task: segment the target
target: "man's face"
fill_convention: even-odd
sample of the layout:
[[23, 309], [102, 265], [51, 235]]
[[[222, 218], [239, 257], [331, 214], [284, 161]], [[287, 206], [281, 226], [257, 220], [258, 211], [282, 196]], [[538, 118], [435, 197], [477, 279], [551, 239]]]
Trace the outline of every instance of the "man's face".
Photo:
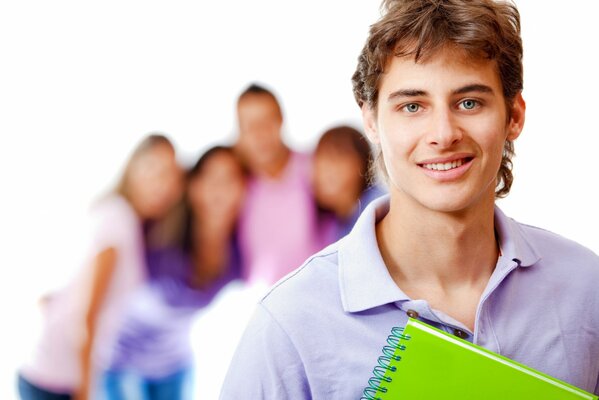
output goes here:
[[458, 51], [447, 48], [440, 51], [426, 62], [416, 63], [409, 57], [392, 57], [380, 85], [377, 111], [364, 106], [363, 113], [367, 135], [380, 146], [389, 178], [391, 195], [399, 202], [442, 212], [460, 212], [483, 202], [493, 202], [497, 176], [506, 139], [515, 140], [523, 127], [525, 106], [521, 95], [516, 97], [509, 121], [501, 85], [495, 62], [468, 58]]
[[238, 105], [239, 138], [238, 147], [245, 160], [249, 163], [251, 168], [267, 168], [269, 164], [277, 161], [284, 148], [281, 138], [281, 134], [282, 118], [279, 107], [275, 100], [270, 95], [264, 94], [247, 94], [240, 101]]

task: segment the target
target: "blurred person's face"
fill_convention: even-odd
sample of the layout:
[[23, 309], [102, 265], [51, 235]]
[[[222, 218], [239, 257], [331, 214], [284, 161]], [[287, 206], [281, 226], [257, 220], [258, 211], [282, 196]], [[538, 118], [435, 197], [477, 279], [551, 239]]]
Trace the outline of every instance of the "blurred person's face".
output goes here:
[[173, 149], [167, 145], [159, 144], [143, 153], [132, 163], [128, 178], [129, 191], [133, 205], [142, 218], [158, 218], [164, 215], [182, 195], [182, 172], [177, 162]]
[[270, 95], [264, 94], [247, 94], [239, 101], [238, 108], [239, 137], [238, 148], [244, 158], [251, 168], [261, 170], [267, 168], [278, 161], [285, 149], [281, 137], [282, 118], [278, 104]]
[[207, 160], [198, 174], [191, 178], [188, 188], [189, 201], [196, 214], [205, 219], [221, 221], [225, 224], [230, 221], [236, 219], [241, 207], [245, 191], [245, 179], [240, 164], [233, 155], [225, 152], [219, 152], [214, 154]]
[[358, 200], [361, 191], [363, 178], [361, 176], [362, 162], [360, 156], [354, 151], [344, 151], [331, 146], [324, 146], [316, 151], [314, 158], [313, 181], [315, 198], [321, 207], [332, 210], [337, 210], [341, 207], [346, 207], [348, 203], [352, 204]]

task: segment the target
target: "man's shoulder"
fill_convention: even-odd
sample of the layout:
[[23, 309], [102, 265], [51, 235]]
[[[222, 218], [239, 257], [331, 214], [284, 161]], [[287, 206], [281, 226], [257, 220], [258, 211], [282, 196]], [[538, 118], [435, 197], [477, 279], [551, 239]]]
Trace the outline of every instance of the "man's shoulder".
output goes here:
[[[315, 307], [320, 307], [336, 306], [330, 302], [340, 303], [338, 276], [338, 250], [339, 242], [336, 242], [310, 257], [298, 268], [281, 279], [267, 292], [260, 302], [275, 318], [281, 317], [286, 318], [298, 313], [313, 312]], [[334, 301], [335, 297], [339, 300]]]
[[541, 258], [545, 263], [550, 262], [564, 264], [576, 264], [577, 268], [588, 268], [596, 274], [599, 274], [599, 256], [590, 249], [579, 243], [573, 240], [551, 231], [537, 226], [516, 222], [517, 226], [525, 237], [534, 247], [538, 251]]
[[312, 156], [312, 154], [308, 152], [295, 150], [291, 149], [293, 150], [290, 150], [290, 159], [301, 163], [307, 163], [311, 162]]
[[312, 154], [295, 150], [290, 150], [289, 166], [291, 170], [298, 174], [307, 176], [311, 170], [312, 166]]

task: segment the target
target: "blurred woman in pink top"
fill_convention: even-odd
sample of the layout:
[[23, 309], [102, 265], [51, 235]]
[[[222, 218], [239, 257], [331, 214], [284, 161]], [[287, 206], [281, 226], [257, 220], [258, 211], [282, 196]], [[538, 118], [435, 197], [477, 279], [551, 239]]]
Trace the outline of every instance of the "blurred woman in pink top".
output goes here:
[[168, 139], [161, 135], [150, 135], [141, 142], [130, 157], [117, 188], [94, 206], [91, 213], [93, 227], [83, 267], [65, 288], [50, 296], [44, 303], [44, 325], [39, 340], [30, 360], [21, 369], [19, 376], [19, 392], [22, 400], [63, 399], [88, 400], [96, 369], [110, 359], [111, 344], [121, 321], [122, 311], [129, 295], [144, 279], [145, 264], [144, 253], [144, 228], [150, 221], [163, 215], [180, 197], [182, 190], [182, 173], [176, 161], [174, 147]]

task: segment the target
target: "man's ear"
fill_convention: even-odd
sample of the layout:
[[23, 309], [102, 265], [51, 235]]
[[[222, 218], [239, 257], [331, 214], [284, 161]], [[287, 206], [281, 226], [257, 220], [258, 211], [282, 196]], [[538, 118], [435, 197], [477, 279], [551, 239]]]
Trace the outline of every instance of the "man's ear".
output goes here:
[[378, 131], [376, 116], [376, 111], [364, 103], [361, 107], [362, 114], [364, 127], [367, 138], [374, 144], [379, 144], [380, 141]]
[[524, 126], [525, 118], [526, 104], [520, 91], [515, 97], [512, 106], [510, 120], [508, 124], [508, 132], [507, 139], [512, 141], [518, 138]]

